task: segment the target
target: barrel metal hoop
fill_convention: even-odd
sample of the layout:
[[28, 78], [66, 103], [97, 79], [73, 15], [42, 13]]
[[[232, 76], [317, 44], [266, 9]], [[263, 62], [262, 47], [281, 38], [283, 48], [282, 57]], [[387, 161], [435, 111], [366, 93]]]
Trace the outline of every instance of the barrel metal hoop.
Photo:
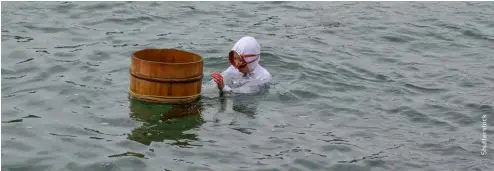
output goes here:
[[194, 95], [186, 96], [172, 97], [174, 96], [164, 96], [148, 95], [140, 94], [133, 92], [129, 87], [129, 93], [130, 91], [131, 95], [138, 97], [146, 97], [162, 99], [164, 98], [169, 99], [181, 99], [194, 98], [200, 96], [200, 93]]
[[188, 78], [171, 79], [167, 79], [152, 77], [145, 76], [141, 74], [135, 73], [134, 73], [130, 70], [129, 69], [129, 73], [133, 76], [137, 78], [142, 79], [148, 81], [154, 82], [169, 83], [186, 83], [195, 82], [202, 79], [203, 78], [203, 74], [199, 76]]
[[200, 95], [200, 93], [195, 95], [187, 96], [176, 97], [162, 96], [148, 95], [140, 94], [133, 92], [129, 87], [129, 91], [128, 91], [131, 96], [144, 101], [149, 102], [156, 103], [175, 104], [188, 103], [193, 101], [197, 99]]

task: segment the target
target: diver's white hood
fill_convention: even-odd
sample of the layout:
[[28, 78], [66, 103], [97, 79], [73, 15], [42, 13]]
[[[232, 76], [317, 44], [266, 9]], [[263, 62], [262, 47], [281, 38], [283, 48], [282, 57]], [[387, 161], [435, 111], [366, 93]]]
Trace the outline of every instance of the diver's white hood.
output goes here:
[[245, 36], [236, 42], [232, 49], [233, 50], [240, 54], [254, 54], [258, 55], [254, 57], [249, 57], [245, 58], [245, 62], [250, 62], [254, 60], [256, 60], [256, 61], [249, 64], [247, 66], [250, 72], [254, 70], [259, 64], [260, 58], [260, 48], [261, 48], [259, 44], [255, 38], [249, 36]]

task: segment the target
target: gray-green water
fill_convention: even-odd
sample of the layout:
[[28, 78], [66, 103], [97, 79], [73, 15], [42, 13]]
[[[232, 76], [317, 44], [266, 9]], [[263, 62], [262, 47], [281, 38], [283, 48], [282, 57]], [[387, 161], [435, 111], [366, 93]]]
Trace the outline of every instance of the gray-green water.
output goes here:
[[[488, 2], [271, 2], [2, 2], [2, 57], [1, 61], [2, 121], [2, 171], [31, 170], [256, 170], [492, 170], [494, 166], [492, 143], [493, 139], [494, 61], [494, 3]], [[128, 99], [130, 53], [143, 48], [180, 48], [198, 53], [205, 58], [205, 81], [210, 80], [209, 73], [225, 69], [228, 65], [227, 52], [239, 38], [246, 35], [256, 37], [262, 46], [262, 65], [273, 74], [274, 82], [266, 96], [239, 99], [221, 98], [211, 92], [197, 104], [173, 109], [165, 105], [151, 105]], [[487, 121], [487, 155], [482, 155], [483, 143], [482, 118], [485, 114]]]

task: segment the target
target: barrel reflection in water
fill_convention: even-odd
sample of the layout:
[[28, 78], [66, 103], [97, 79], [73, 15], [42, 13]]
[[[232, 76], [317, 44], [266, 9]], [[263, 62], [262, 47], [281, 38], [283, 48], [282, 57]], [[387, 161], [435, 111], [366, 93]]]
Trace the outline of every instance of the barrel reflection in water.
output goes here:
[[169, 141], [173, 145], [177, 145], [181, 147], [188, 147], [192, 146], [191, 141], [197, 141], [198, 139], [196, 134], [186, 133], [185, 132], [198, 127], [205, 122], [204, 121], [201, 115], [202, 110], [202, 106], [200, 102], [185, 104], [169, 105], [171, 104], [157, 104], [149, 103], [130, 98], [130, 117], [142, 123], [142, 124], [129, 133], [128, 139], [147, 145], [149, 145], [153, 142], [165, 142]]
[[260, 102], [265, 95], [261, 94], [234, 94], [236, 95], [226, 96], [221, 96], [219, 97], [219, 101], [221, 106], [219, 111], [220, 113], [227, 112], [237, 112], [243, 114], [248, 117], [250, 118], [254, 118], [257, 113], [258, 115], [258, 110], [260, 103]]

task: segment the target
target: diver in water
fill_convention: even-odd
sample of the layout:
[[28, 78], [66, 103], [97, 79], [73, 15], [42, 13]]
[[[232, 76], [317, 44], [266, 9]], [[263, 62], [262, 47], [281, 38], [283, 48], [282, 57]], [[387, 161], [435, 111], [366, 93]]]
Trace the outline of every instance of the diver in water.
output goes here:
[[271, 74], [264, 68], [259, 64], [260, 58], [260, 46], [254, 37], [246, 36], [238, 40], [229, 53], [229, 60], [231, 65], [224, 71], [221, 73], [215, 72], [211, 73], [211, 75], [221, 93], [255, 93], [260, 91], [264, 88], [268, 86], [272, 78]]

